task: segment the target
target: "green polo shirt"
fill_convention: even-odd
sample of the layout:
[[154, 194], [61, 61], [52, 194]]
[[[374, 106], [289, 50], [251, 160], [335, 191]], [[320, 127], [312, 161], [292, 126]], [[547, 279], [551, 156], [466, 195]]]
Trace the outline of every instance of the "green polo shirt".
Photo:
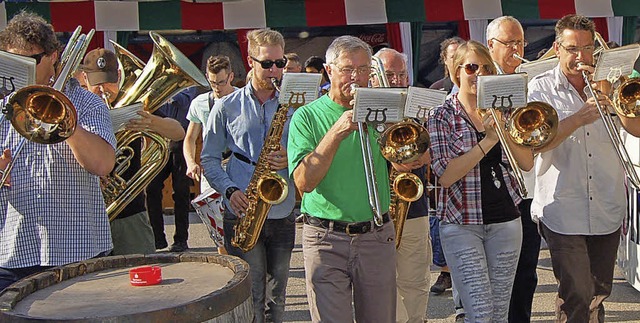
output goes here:
[[[370, 221], [373, 217], [373, 213], [369, 204], [359, 133], [355, 131], [342, 141], [326, 175], [313, 191], [303, 195], [301, 207], [301, 211], [320, 218], [351, 222]], [[301, 160], [314, 150], [327, 132], [347, 109], [332, 101], [327, 94], [318, 99], [298, 109], [294, 114], [290, 123], [287, 151], [288, 155], [290, 175], [293, 176], [293, 172]], [[377, 140], [379, 135], [373, 128], [369, 126], [369, 137], [374, 161], [379, 199], [382, 213], [388, 212], [390, 198], [387, 163], [381, 154]]]

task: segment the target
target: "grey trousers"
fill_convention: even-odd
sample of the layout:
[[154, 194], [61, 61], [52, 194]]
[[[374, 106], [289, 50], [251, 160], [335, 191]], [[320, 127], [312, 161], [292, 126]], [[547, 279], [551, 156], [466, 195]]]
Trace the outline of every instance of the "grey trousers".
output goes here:
[[379, 229], [363, 234], [352, 236], [326, 228], [317, 227], [305, 224], [303, 228], [303, 249], [307, 294], [313, 322], [352, 322], [354, 311], [356, 322], [395, 322], [396, 310], [396, 264], [394, 224], [390, 221]]

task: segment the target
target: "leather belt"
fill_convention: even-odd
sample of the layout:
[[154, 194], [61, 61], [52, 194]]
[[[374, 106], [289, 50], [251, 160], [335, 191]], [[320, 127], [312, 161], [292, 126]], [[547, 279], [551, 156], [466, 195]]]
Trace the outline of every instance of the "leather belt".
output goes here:
[[[333, 231], [342, 232], [352, 235], [362, 234], [370, 232], [374, 227], [373, 221], [353, 222], [348, 222], [332, 220], [323, 219], [319, 218], [306, 214], [305, 214], [303, 219], [303, 223], [313, 226], [317, 227], [326, 228], [333, 228]], [[383, 224], [389, 222], [390, 218], [387, 212], [382, 216], [383, 220]]]
[[248, 164], [250, 164], [254, 166], [256, 165], [256, 163], [252, 161], [247, 157], [243, 155], [236, 152], [233, 152], [233, 155], [239, 160]]

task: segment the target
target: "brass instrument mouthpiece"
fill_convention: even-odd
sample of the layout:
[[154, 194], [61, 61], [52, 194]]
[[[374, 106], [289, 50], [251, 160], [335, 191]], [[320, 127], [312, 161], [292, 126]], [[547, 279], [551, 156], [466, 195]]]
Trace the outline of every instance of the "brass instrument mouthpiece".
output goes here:
[[276, 90], [280, 91], [281, 80], [280, 80], [275, 77], [272, 77], [270, 78], [271, 82], [276, 89]]

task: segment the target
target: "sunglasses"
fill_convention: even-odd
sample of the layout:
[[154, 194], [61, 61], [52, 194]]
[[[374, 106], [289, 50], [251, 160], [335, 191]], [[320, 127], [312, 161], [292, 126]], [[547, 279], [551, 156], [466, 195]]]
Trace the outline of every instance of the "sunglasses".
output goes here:
[[270, 60], [262, 60], [264, 61], [259, 60], [252, 56], [250, 56], [252, 60], [259, 63], [263, 69], [269, 69], [275, 64], [277, 68], [284, 68], [287, 62], [287, 58], [280, 59], [274, 60], [276, 61]]
[[459, 65], [459, 68], [464, 68], [465, 71], [467, 75], [477, 74], [476, 73], [480, 70], [481, 66], [486, 74], [490, 72], [489, 65], [487, 64], [483, 64], [481, 65], [473, 63], [467, 63], [469, 64]]
[[39, 65], [41, 61], [42, 58], [47, 55], [46, 52], [40, 52], [42, 53], [26, 56], [24, 57], [29, 57], [35, 59], [36, 63], [36, 65]]

